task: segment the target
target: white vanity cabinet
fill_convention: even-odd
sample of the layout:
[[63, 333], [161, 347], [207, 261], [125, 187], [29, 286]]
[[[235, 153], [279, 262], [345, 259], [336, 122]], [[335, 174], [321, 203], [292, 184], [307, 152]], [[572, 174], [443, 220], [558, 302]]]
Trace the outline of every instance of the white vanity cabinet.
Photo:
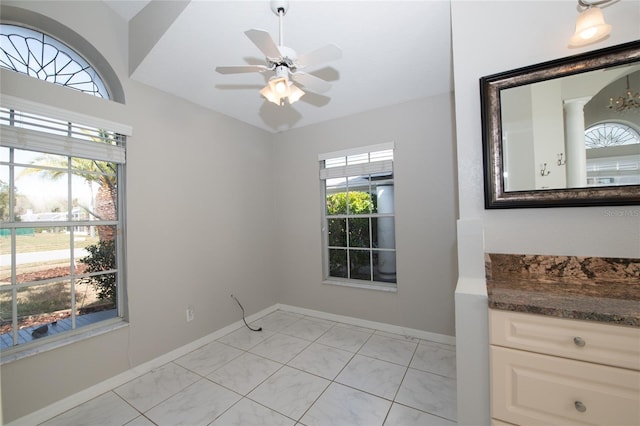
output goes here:
[[532, 314], [490, 309], [491, 414], [495, 425], [616, 425], [640, 425], [640, 328]]

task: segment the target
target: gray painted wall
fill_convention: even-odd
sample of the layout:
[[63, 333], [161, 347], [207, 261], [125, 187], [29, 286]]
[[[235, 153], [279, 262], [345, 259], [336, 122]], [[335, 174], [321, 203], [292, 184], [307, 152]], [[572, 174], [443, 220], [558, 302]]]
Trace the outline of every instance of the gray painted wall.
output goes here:
[[[133, 126], [134, 135], [128, 139], [127, 162], [127, 228], [129, 327], [7, 364], [1, 368], [4, 421], [11, 421], [240, 320], [240, 311], [229, 295], [232, 291], [243, 302], [248, 315], [278, 303], [273, 252], [274, 230], [271, 211], [262, 212], [261, 207], [272, 203], [270, 182], [272, 153], [271, 134], [127, 79], [127, 26], [101, 2], [87, 2], [20, 2], [20, 6], [30, 8], [59, 21], [86, 37], [110, 62], [123, 84], [127, 101], [126, 105], [100, 100], [77, 92], [2, 70], [2, 92], [122, 122]], [[188, 304], [195, 308], [195, 320], [187, 324], [185, 314]], [[86, 16], [101, 16], [90, 23]]]
[[[457, 272], [456, 266], [455, 221], [457, 217], [452, 111], [453, 107], [452, 95], [447, 94], [427, 99], [405, 103], [283, 133], [276, 138], [275, 168], [279, 171], [274, 185], [282, 196], [277, 212], [278, 244], [281, 257], [278, 262], [279, 300], [287, 304], [453, 336], [454, 332], [453, 294]], [[395, 141], [394, 173], [395, 185], [397, 265], [398, 293], [389, 293], [322, 284], [321, 217], [318, 154], [360, 146], [389, 142]]]
[[[127, 254], [129, 325], [125, 328], [1, 366], [3, 420], [9, 422], [193, 341], [240, 319], [237, 305], [229, 297], [231, 292], [241, 299], [249, 315], [278, 302], [453, 336], [453, 292], [456, 278], [455, 235], [456, 204], [452, 104], [451, 95], [413, 102], [275, 136], [128, 79], [127, 25], [100, 2], [2, 2], [41, 13], [64, 24], [88, 40], [108, 60], [122, 82], [127, 105], [104, 101], [0, 69], [4, 93], [133, 125], [134, 132], [127, 145]], [[321, 285], [320, 206], [317, 153], [374, 143], [396, 141], [396, 187], [398, 267], [399, 292], [394, 294]], [[195, 308], [195, 320], [187, 324], [184, 313], [188, 304]], [[102, 16], [98, 21], [87, 20], [86, 16]]]

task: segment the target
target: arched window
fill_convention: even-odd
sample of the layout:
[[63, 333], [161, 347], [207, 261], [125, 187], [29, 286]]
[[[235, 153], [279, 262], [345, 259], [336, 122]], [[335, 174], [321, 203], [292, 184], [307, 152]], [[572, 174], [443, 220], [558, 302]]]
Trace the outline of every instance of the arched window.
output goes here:
[[[0, 275], [0, 348], [4, 361], [18, 359], [31, 353], [35, 346], [46, 345], [52, 347], [85, 338], [100, 330], [110, 330], [124, 322], [126, 310], [124, 236], [126, 137], [132, 134], [130, 126], [102, 117], [88, 115], [74, 107], [54, 106], [3, 92], [0, 103], [0, 237], [7, 248], [2, 260], [11, 267]], [[16, 25], [0, 24], [0, 67], [111, 101], [124, 103], [124, 93], [116, 74], [97, 49], [77, 34], [44, 16], [34, 14], [29, 21], [43, 25], [42, 31], [66, 35], [60, 39], [72, 40], [78, 51], [40, 31]], [[3, 8], [3, 19], [20, 22], [17, 18], [30, 16], [11, 16], [12, 8]], [[39, 81], [26, 79], [35, 86], [42, 87]], [[100, 75], [90, 60], [99, 67]]]
[[585, 132], [585, 143], [587, 149], [600, 148], [640, 143], [640, 134], [636, 130], [629, 126], [621, 123], [613, 122], [605, 122], [589, 127]]
[[109, 93], [102, 79], [93, 67], [81, 56], [68, 46], [53, 38], [43, 33], [16, 25], [0, 24], [0, 67], [21, 73], [99, 97], [106, 99], [110, 99]]
[[631, 126], [618, 122], [603, 122], [587, 128], [585, 132], [585, 140], [587, 160], [587, 178], [588, 186], [635, 185], [640, 184], [640, 133]]

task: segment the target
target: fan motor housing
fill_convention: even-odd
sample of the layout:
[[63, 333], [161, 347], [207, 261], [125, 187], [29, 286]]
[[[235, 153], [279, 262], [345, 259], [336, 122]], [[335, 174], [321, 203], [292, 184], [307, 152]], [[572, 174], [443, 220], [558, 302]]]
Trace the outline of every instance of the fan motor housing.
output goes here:
[[277, 15], [280, 16], [280, 12], [282, 12], [282, 15], [286, 15], [287, 12], [289, 8], [289, 1], [272, 0], [270, 3], [271, 10]]
[[272, 59], [266, 58], [270, 66], [278, 66], [283, 65], [289, 68], [293, 73], [297, 68], [295, 64], [297, 59], [297, 55], [294, 50], [285, 46], [278, 46], [282, 56], [275, 61], [270, 60]]

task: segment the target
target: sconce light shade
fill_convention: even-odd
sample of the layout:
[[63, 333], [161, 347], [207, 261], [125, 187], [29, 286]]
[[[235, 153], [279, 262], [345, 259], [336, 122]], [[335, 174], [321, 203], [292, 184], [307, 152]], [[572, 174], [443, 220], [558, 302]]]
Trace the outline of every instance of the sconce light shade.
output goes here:
[[260, 94], [266, 98], [269, 101], [279, 106], [284, 105], [284, 100], [287, 99], [289, 104], [292, 104], [300, 99], [305, 93], [285, 77], [276, 77], [269, 80], [268, 85], [261, 89]]
[[601, 8], [594, 6], [592, 6], [581, 12], [577, 19], [575, 31], [569, 42], [569, 47], [577, 47], [589, 44], [598, 41], [605, 37], [611, 32], [612, 26], [605, 23]]

